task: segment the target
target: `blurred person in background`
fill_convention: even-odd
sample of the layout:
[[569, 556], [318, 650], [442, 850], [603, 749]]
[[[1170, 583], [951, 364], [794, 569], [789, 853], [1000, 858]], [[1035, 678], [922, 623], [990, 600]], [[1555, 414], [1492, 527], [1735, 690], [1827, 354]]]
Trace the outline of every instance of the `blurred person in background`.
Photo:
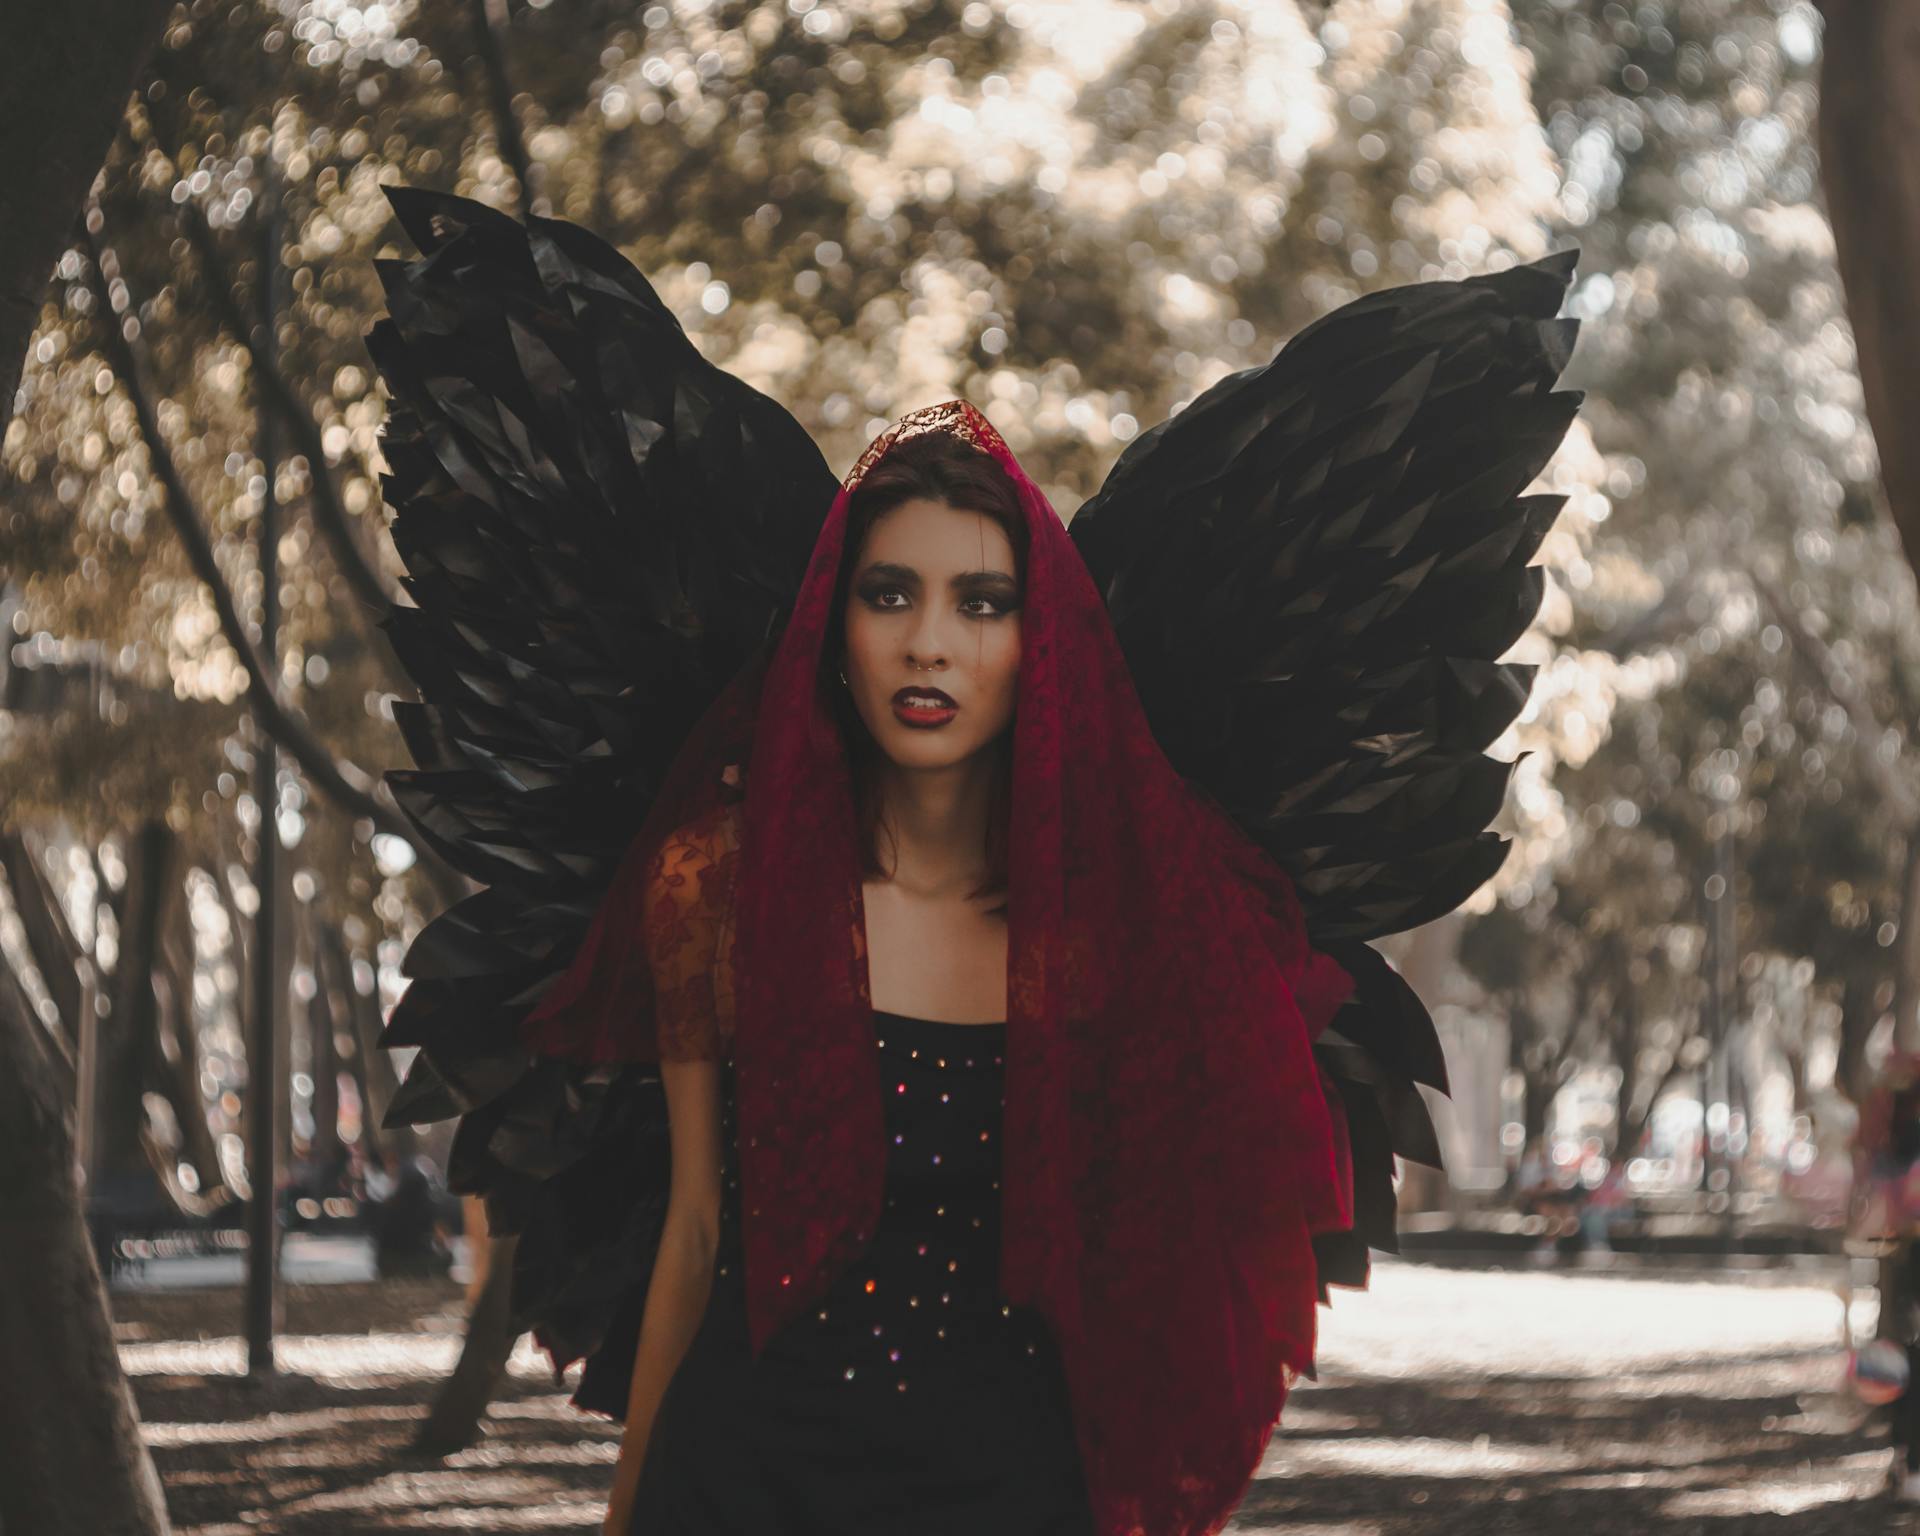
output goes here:
[[1851, 1234], [1855, 1239], [1884, 1244], [1887, 1250], [1881, 1264], [1881, 1308], [1875, 1336], [1905, 1348], [1906, 1388], [1890, 1405], [1889, 1415], [1894, 1454], [1888, 1483], [1899, 1503], [1920, 1504], [1920, 1394], [1912, 1385], [1916, 1367], [1920, 1367], [1920, 1255], [1916, 1255], [1916, 1238], [1920, 1236], [1920, 1055], [1896, 1052], [1880, 1069], [1861, 1108], [1855, 1143]]
[[399, 1275], [436, 1275], [445, 1273], [453, 1262], [449, 1236], [458, 1221], [458, 1197], [450, 1195], [433, 1162], [422, 1155], [402, 1153], [391, 1141], [382, 1146], [379, 1166], [369, 1169], [366, 1178], [367, 1200], [365, 1208], [365, 1225], [374, 1242], [377, 1271], [383, 1279]]

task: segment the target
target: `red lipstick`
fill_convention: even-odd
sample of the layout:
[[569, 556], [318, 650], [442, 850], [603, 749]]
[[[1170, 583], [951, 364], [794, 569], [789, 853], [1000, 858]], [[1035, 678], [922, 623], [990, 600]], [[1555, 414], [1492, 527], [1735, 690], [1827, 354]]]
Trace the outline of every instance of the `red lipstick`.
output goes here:
[[897, 718], [910, 727], [925, 729], [935, 728], [951, 721], [958, 712], [958, 705], [941, 690], [920, 686], [911, 686], [898, 690], [892, 697], [892, 707]]

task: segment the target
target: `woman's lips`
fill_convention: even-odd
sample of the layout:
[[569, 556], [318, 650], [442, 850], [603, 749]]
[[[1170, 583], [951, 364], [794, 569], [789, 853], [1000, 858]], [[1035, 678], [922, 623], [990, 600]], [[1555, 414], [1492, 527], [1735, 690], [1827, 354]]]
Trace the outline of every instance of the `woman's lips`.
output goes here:
[[909, 687], [897, 691], [891, 700], [895, 716], [908, 726], [925, 729], [944, 725], [954, 718], [958, 710], [957, 704], [940, 689]]

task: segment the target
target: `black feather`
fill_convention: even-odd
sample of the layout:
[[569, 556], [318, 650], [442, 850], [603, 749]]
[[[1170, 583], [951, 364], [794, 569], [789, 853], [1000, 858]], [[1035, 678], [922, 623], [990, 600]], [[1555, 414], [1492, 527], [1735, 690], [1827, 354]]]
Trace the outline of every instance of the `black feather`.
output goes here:
[[367, 345], [392, 401], [385, 436], [385, 493], [412, 606], [391, 609], [383, 624], [423, 702], [398, 704], [394, 714], [416, 767], [386, 775], [396, 801], [431, 851], [484, 887], [417, 934], [402, 964], [412, 983], [386, 1026], [383, 1045], [420, 1047], [386, 1119], [393, 1125], [461, 1116], [450, 1173], [456, 1188], [485, 1195], [496, 1227], [519, 1232], [513, 1306], [563, 1363], [595, 1349], [638, 1275], [644, 1285], [668, 1180], [658, 1079], [537, 1060], [518, 1043], [517, 1025], [569, 960], [691, 725], [776, 628], [797, 587], [839, 483], [809, 436], [780, 405], [705, 360], [646, 279], [609, 246], [574, 226], [539, 219], [524, 225], [468, 199], [389, 187], [394, 213], [423, 256], [378, 264], [389, 314], [371, 328]]
[[1533, 620], [1544, 592], [1543, 571], [1531, 564], [1563, 498], [1524, 494], [1566, 434], [1581, 396], [1553, 389], [1575, 345], [1577, 323], [1557, 318], [1578, 257], [1572, 250], [1495, 275], [1385, 290], [1336, 310], [1299, 333], [1267, 364], [1229, 376], [1130, 445], [1070, 529], [1103, 594], [1158, 741], [1176, 767], [1219, 804], [1293, 877], [1313, 943], [1344, 963], [1358, 985], [1316, 1049], [1345, 1111], [1354, 1159], [1356, 1229], [1317, 1240], [1322, 1286], [1364, 1281], [1367, 1248], [1393, 1245], [1393, 1156], [1438, 1164], [1441, 1150], [1417, 1083], [1445, 1091], [1445, 1065], [1431, 1020], [1411, 990], [1367, 943], [1451, 912], [1501, 867], [1508, 843], [1491, 831], [1514, 765], [1485, 755], [1524, 707], [1534, 669], [1497, 661]]

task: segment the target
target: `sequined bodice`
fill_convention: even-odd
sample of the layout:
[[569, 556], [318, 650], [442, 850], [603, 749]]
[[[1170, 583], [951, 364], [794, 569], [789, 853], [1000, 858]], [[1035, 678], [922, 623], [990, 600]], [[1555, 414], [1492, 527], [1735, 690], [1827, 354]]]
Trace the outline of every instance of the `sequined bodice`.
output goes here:
[[[1001, 1359], [1016, 1369], [1041, 1368], [1049, 1363], [1050, 1338], [1039, 1314], [1007, 1304], [999, 1292], [1001, 1136], [1005, 1026], [949, 1023], [874, 1013], [875, 1057], [884, 1092], [887, 1166], [884, 1209], [874, 1237], [861, 1257], [839, 1276], [816, 1310], [802, 1314], [769, 1341], [762, 1360], [777, 1369], [836, 1377], [852, 1390], [877, 1386], [896, 1393], [951, 1368], [975, 1372]], [[739, 1196], [732, 1070], [725, 1070], [725, 1179], [715, 1305], [743, 1307]]]

